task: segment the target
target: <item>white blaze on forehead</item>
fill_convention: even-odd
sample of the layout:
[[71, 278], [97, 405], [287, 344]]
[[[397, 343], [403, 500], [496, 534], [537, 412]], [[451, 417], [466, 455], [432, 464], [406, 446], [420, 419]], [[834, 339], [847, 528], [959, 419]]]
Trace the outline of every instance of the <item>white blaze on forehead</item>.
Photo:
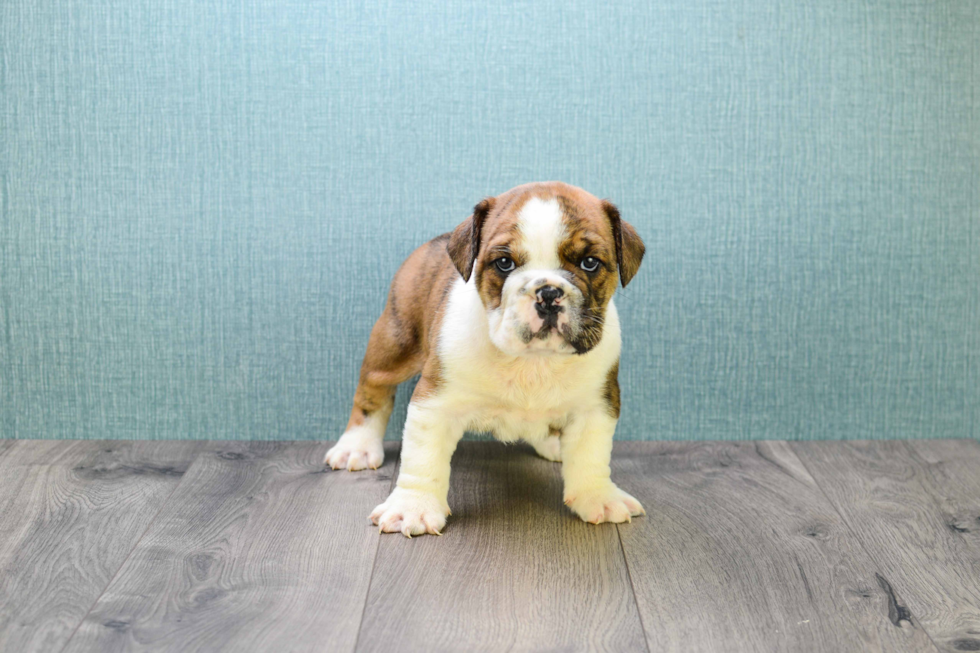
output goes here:
[[518, 227], [523, 239], [522, 245], [527, 257], [523, 267], [534, 269], [556, 269], [561, 267], [558, 251], [559, 246], [566, 236], [566, 230], [560, 206], [556, 199], [542, 200], [533, 196], [523, 206], [519, 215]]

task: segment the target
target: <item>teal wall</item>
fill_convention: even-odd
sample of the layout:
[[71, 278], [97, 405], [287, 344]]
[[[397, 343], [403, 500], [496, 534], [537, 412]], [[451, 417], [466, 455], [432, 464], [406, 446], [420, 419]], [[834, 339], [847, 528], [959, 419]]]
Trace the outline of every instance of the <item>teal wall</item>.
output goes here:
[[537, 2], [317, 2], [313, 0], [4, 0], [0, 5], [0, 194], [0, 433], [3, 437], [331, 439], [343, 430], [365, 341], [394, 270], [415, 245], [459, 223], [478, 199], [530, 180], [560, 179], [613, 199], [646, 240], [648, 253], [640, 275], [618, 299], [625, 328], [624, 409], [619, 438], [643, 439], [980, 437], [980, 3], [970, 0], [675, 0], [645, 3]]

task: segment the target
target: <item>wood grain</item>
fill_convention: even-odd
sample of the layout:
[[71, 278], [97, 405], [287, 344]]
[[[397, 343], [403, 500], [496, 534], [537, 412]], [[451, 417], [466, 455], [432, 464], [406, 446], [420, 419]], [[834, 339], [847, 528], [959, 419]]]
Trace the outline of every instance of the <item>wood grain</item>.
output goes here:
[[173, 651], [261, 651], [352, 650], [357, 633], [379, 537], [366, 516], [387, 495], [392, 483], [397, 444], [387, 445], [387, 463], [378, 471], [352, 473], [323, 470], [324, 443], [224, 442], [198, 457], [174, 495], [67, 646], [66, 651], [168, 650]]
[[177, 485], [201, 445], [195, 442], [19, 441], [0, 458], [0, 598], [0, 651], [58, 651], [106, 586]]
[[961, 439], [955, 440], [944, 439], [940, 440], [917, 440], [905, 442], [924, 472], [919, 478], [922, 486], [936, 502], [952, 536], [959, 539], [974, 551], [980, 554], [980, 441]]
[[980, 557], [972, 525], [959, 520], [980, 510], [980, 496], [977, 492], [976, 465], [975, 443], [878, 441], [796, 442], [791, 445], [874, 559], [915, 620], [919, 621], [942, 651], [980, 651]]
[[0, 460], [2, 460], [8, 450], [12, 448], [17, 441], [18, 440], [6, 439], [0, 439]]
[[387, 464], [378, 473], [323, 472], [324, 443], [16, 441], [0, 440], [0, 651], [73, 651], [334, 650], [571, 650], [886, 651], [980, 651], [980, 443], [968, 440], [844, 442], [617, 443], [613, 478], [645, 503], [649, 515], [618, 527], [581, 524], [561, 503], [560, 466], [535, 457], [529, 449], [492, 442], [462, 443], [455, 459], [450, 502], [454, 511], [443, 537], [378, 536], [366, 516], [393, 486], [397, 444], [388, 445]]
[[613, 478], [643, 502], [649, 515], [619, 529], [651, 651], [935, 651], [926, 634], [913, 622], [889, 619], [890, 595], [878, 582], [875, 565], [794, 454], [783, 442], [698, 442], [620, 443], [614, 449]]
[[398, 535], [383, 535], [358, 644], [358, 650], [496, 651], [507, 650], [645, 650], [645, 644], [615, 525], [584, 525], [562, 504], [559, 466], [536, 457], [530, 449], [493, 442], [462, 442], [454, 458], [449, 502], [453, 511], [442, 537], [422, 536], [410, 540]]

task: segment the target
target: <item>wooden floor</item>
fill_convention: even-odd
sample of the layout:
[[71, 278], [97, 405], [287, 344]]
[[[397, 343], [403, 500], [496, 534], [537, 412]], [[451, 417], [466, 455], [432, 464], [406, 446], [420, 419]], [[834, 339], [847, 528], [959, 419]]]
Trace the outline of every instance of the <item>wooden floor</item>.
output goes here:
[[452, 515], [442, 537], [380, 536], [366, 517], [394, 485], [398, 449], [393, 443], [381, 470], [355, 473], [322, 470], [323, 443], [0, 441], [0, 651], [318, 651], [382, 650], [845, 651], [980, 651], [980, 442], [971, 440], [843, 442], [618, 443], [614, 453], [613, 479], [643, 502], [649, 515], [622, 526], [581, 524], [561, 503], [560, 466], [535, 457], [530, 449], [489, 442], [463, 442], [453, 461]]

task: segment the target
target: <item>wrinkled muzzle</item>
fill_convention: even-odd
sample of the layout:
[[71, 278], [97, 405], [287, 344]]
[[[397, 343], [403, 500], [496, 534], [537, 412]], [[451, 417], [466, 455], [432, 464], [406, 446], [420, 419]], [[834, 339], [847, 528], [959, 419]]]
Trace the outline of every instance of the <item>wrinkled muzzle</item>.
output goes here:
[[498, 348], [511, 355], [519, 355], [540, 353], [563, 354], [585, 353], [598, 342], [598, 337], [589, 345], [588, 325], [595, 323], [601, 336], [601, 320], [587, 314], [584, 297], [579, 289], [571, 283], [561, 270], [526, 270], [511, 275], [504, 284], [500, 306], [489, 314], [491, 339]]

